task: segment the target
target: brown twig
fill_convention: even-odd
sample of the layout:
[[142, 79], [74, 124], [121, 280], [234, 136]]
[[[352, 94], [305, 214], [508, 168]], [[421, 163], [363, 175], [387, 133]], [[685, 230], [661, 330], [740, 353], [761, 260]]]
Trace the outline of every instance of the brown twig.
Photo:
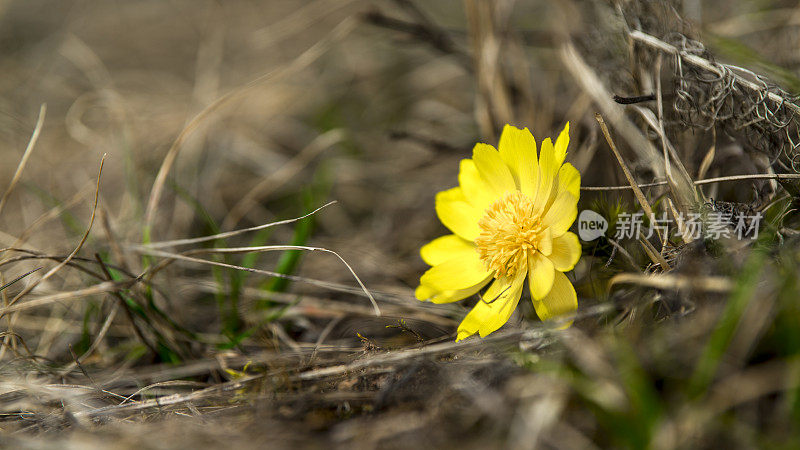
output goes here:
[[84, 234], [76, 247], [65, 260], [58, 264], [39, 279], [32, 283], [24, 289], [11, 300], [8, 307], [2, 309], [0, 316], [11, 310], [16, 302], [31, 291], [41, 283], [49, 278], [70, 262], [80, 250], [88, 238], [95, 220], [97, 205], [99, 200], [100, 182], [105, 159], [107, 155], [103, 154], [98, 172], [94, 200], [89, 224]]
[[[117, 291], [113, 291], [112, 294], [117, 298], [123, 309], [128, 320], [133, 328], [136, 335], [154, 355], [158, 355], [157, 349], [146, 338], [136, 322], [131, 310], [124, 297]], [[106, 265], [98, 253], [95, 253], [95, 258], [102, 270], [108, 281], [112, 281], [113, 278]]]
[[[744, 175], [735, 175], [719, 177], [697, 180], [693, 182], [696, 185], [703, 185], [723, 182], [747, 180], [781, 180], [800, 179], [800, 174], [748, 174]], [[625, 185], [621, 186], [581, 186], [580, 190], [589, 191], [601, 191], [630, 190], [634, 188], [630, 185]], [[649, 183], [639, 184], [635, 185], [640, 188], [663, 186], [668, 185], [667, 181], [660, 181]]]
[[[373, 25], [392, 30], [404, 33], [414, 39], [427, 44], [441, 54], [453, 56], [458, 63], [460, 65], [469, 72], [473, 72], [472, 59], [465, 51], [459, 49], [452, 40], [446, 31], [432, 22], [423, 14], [417, 10], [419, 14], [414, 14], [417, 18], [417, 22], [406, 21], [388, 16], [379, 11], [375, 10], [366, 13], [363, 17], [365, 21]], [[407, 4], [411, 2], [399, 1], [398, 3]], [[417, 9], [412, 3], [412, 8]]]
[[0, 198], [0, 212], [1, 212], [6, 203], [9, 196], [18, 182], [30, 156], [38, 140], [46, 115], [46, 104], [42, 104], [39, 113], [37, 121], [30, 139], [16, 170], [8, 187]]
[[[374, 313], [378, 318], [382, 315], [376, 300], [360, 279], [350, 264], [340, 255], [335, 251], [319, 247], [284, 245], [274, 245], [271, 246], [228, 248], [196, 249], [182, 254], [162, 251], [143, 246], [132, 246], [133, 249], [143, 254], [216, 266], [294, 280], [332, 289], [336, 289], [335, 285], [331, 283], [269, 271], [251, 268], [188, 256], [186, 254], [211, 253], [241, 253], [275, 251], [295, 250], [308, 251], [317, 251], [332, 254], [338, 258], [346, 267], [358, 284], [361, 290], [368, 299], [372, 305]], [[150, 277], [160, 267], [156, 266], [149, 273]]]
[[[634, 41], [639, 42], [666, 53], [672, 54], [681, 58], [689, 64], [712, 73], [717, 76], [721, 77], [726, 74], [713, 63], [702, 57], [692, 54], [679, 51], [677, 47], [671, 45], [655, 37], [638, 30], [634, 30], [629, 33], [630, 38]], [[800, 106], [774, 92], [769, 91], [765, 95], [773, 102], [791, 109], [795, 114], [800, 114]], [[734, 81], [743, 87], [754, 92], [759, 92], [763, 91], [763, 86], [746, 79], [734, 72], [730, 72]]]

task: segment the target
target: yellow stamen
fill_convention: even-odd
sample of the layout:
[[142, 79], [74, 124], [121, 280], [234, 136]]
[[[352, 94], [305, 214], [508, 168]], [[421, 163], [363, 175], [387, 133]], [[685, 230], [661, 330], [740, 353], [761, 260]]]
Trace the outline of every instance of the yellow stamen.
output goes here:
[[545, 243], [546, 235], [544, 228], [541, 223], [541, 216], [534, 212], [534, 202], [518, 190], [493, 203], [486, 211], [486, 215], [479, 221], [480, 234], [475, 243], [480, 257], [484, 262], [489, 270], [493, 271], [495, 279], [504, 276], [513, 277], [519, 270], [523, 270], [527, 265], [528, 257], [535, 251], [539, 251]]

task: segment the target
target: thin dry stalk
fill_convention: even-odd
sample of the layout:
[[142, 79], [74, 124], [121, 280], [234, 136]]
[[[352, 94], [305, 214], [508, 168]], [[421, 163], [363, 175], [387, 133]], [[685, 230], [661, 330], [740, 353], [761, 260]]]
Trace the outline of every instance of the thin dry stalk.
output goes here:
[[716, 145], [717, 141], [716, 132], [716, 128], [712, 128], [712, 143], [709, 149], [706, 153], [702, 161], [698, 170], [698, 178], [701, 179], [705, 177], [713, 161], [716, 154]]
[[[371, 306], [349, 303], [320, 296], [302, 295], [292, 293], [270, 292], [265, 292], [259, 289], [250, 287], [239, 290], [242, 297], [251, 301], [266, 300], [286, 305], [294, 305], [285, 310], [283, 317], [310, 317], [326, 319], [343, 319], [349, 316], [366, 316], [373, 315], [374, 311]], [[369, 290], [376, 299], [381, 301], [383, 317], [400, 317], [422, 321], [444, 327], [451, 327], [459, 323], [452, 318], [452, 309], [445, 306], [431, 307], [422, 304], [413, 298], [412, 292], [402, 297], [377, 291]], [[183, 279], [182, 283], [191, 288], [203, 293], [229, 295], [231, 290], [221, 289], [215, 283]], [[252, 311], [247, 314], [256, 322], [259, 314], [268, 315], [263, 312]], [[345, 285], [339, 285], [343, 292], [353, 293], [354, 289]], [[355, 291], [363, 296], [363, 291]]]
[[[656, 59], [654, 70], [655, 74], [657, 109], [657, 124], [651, 124], [659, 135], [661, 142], [666, 175], [669, 187], [679, 208], [682, 212], [687, 213], [696, 206], [698, 200], [696, 192], [693, 186], [691, 177], [681, 160], [674, 147], [667, 137], [664, 124], [664, 114], [661, 75], [662, 69], [662, 57], [660, 53]], [[672, 171], [672, 165], [674, 165], [678, 173], [674, 177]], [[649, 116], [653, 114], [645, 114], [645, 116]]]
[[623, 273], [613, 276], [608, 285], [609, 292], [613, 286], [620, 284], [632, 284], [665, 290], [693, 290], [710, 292], [725, 293], [730, 292], [734, 285], [732, 281], [726, 277], [712, 276], [696, 277], [677, 274], [661, 274], [655, 275], [628, 273]]
[[[139, 326], [136, 322], [130, 307], [126, 301], [118, 291], [114, 291], [113, 294], [114, 295], [125, 312], [127, 319], [133, 328], [135, 333], [141, 342], [142, 342], [150, 349], [153, 354], [157, 354], [158, 352], [154, 345], [147, 339]], [[99, 254], [95, 253], [95, 258], [102, 270], [105, 276], [107, 281], [113, 281], [113, 278], [106, 264], [102, 259]]]
[[[325, 281], [295, 276], [219, 262], [206, 260], [192, 257], [181, 254], [161, 251], [142, 246], [131, 246], [132, 249], [146, 255], [168, 258], [172, 260], [179, 260], [223, 267], [265, 275], [293, 280], [331, 289], [340, 290], [337, 285]], [[306, 251], [318, 251], [333, 254], [343, 263], [357, 282], [362, 291], [371, 303], [376, 316], [381, 317], [381, 312], [375, 299], [363, 283], [349, 263], [335, 251], [319, 247], [282, 245], [272, 246], [202, 249], [188, 251], [189, 254], [206, 253], [240, 253], [297, 250]], [[148, 273], [151, 277], [156, 269], [162, 269], [158, 266]], [[346, 292], [353, 292], [349, 288]]]
[[[692, 183], [695, 185], [704, 185], [716, 183], [749, 180], [787, 180], [800, 179], [800, 174], [783, 174], [756, 174], [734, 175], [697, 180]], [[635, 189], [630, 185], [625, 185], [621, 186], [581, 186], [581, 190], [590, 191], [604, 191], [627, 190]], [[656, 182], [639, 184], [635, 185], [640, 188], [663, 186], [667, 185], [667, 181]]]
[[0, 213], [3, 209], [9, 196], [16, 186], [31, 154], [38, 140], [46, 115], [46, 104], [43, 103], [40, 108], [38, 118], [32, 134], [16, 170], [8, 187], [0, 199]]
[[476, 73], [479, 95], [475, 103], [475, 114], [481, 127], [482, 134], [491, 140], [495, 140], [495, 125], [499, 123], [514, 123], [514, 112], [508, 90], [509, 84], [503, 69], [500, 58], [502, 54], [500, 50], [501, 40], [499, 27], [500, 11], [503, 6], [500, 2], [488, 2], [477, 0], [469, 0], [464, 3], [468, 21], [473, 53], [473, 63]]
[[[14, 350], [16, 342], [21, 338], [13, 332], [14, 327], [19, 316], [15, 314], [6, 317], [7, 326], [6, 333], [3, 337], [2, 349], [0, 347], [0, 361], [4, 357], [7, 349], [11, 346]], [[0, 286], [0, 292], [2, 295], [2, 302], [4, 307], [9, 305], [8, 298], [5, 294], [4, 290], [8, 287], [21, 280], [31, 274], [41, 269], [40, 267], [19, 276], [13, 280]], [[1, 281], [4, 277], [0, 277]], [[7, 249], [3, 249], [5, 252]]]
[[65, 259], [42, 276], [42, 278], [35, 281], [26, 287], [9, 302], [9, 306], [0, 311], [0, 316], [11, 310], [17, 301], [37, 287], [39, 284], [48, 279], [71, 261], [78, 253], [88, 238], [95, 220], [97, 206], [99, 198], [100, 184], [102, 172], [107, 154], [104, 154], [101, 159], [100, 166], [98, 172], [94, 200], [89, 224], [82, 238], [76, 247]]
[[227, 392], [234, 392], [245, 387], [250, 382], [264, 377], [264, 375], [259, 375], [255, 376], [246, 376], [239, 379], [219, 384], [187, 394], [176, 394], [139, 402], [128, 403], [82, 411], [78, 411], [73, 414], [77, 417], [87, 417], [91, 418], [112, 415], [120, 413], [133, 412], [151, 408], [159, 408], [176, 405], [207, 398], [216, 395]]
[[115, 282], [102, 282], [89, 287], [73, 291], [58, 292], [40, 297], [24, 302], [10, 305], [6, 307], [0, 308], [0, 316], [18, 311], [22, 311], [52, 304], [58, 302], [71, 301], [90, 296], [105, 293], [112, 292], [117, 290], [129, 288], [138, 282], [138, 279]]
[[[637, 199], [648, 217], [654, 217], [654, 213], [651, 206], [636, 182], [626, 163], [617, 149], [608, 129], [600, 113], [596, 113], [595, 117], [600, 126], [612, 152], [620, 165]], [[660, 257], [660, 253], [656, 252], [659, 256], [653, 255], [645, 244], [645, 249], [651, 259], [655, 258], [653, 262], [661, 264], [664, 270], [668, 270], [669, 266], [666, 262], [663, 257]], [[656, 233], [662, 242], [667, 238], [662, 236], [657, 228]], [[647, 242], [643, 239], [639, 239], [642, 243]]]
[[572, 43], [568, 42], [560, 48], [560, 58], [575, 80], [582, 88], [585, 93], [589, 95], [614, 127], [623, 137], [630, 147], [658, 177], [663, 176], [664, 167], [661, 162], [661, 158], [654, 146], [625, 115], [622, 107], [614, 102], [611, 93], [607, 90], [598, 76], [588, 65], [579, 54]]
[[157, 242], [151, 242], [140, 247], [142, 248], [153, 249], [180, 246], [200, 243], [229, 238], [250, 232], [257, 231], [276, 226], [293, 223], [313, 215], [319, 211], [338, 202], [333, 200], [306, 214], [295, 218], [278, 221], [252, 227], [225, 232], [217, 234], [195, 238], [191, 238]]
[[[638, 237], [638, 241], [642, 246], [645, 252], [654, 264], [658, 264], [665, 272], [670, 270], [669, 264], [661, 253], [646, 239], [640, 234]], [[667, 239], [663, 239], [662, 241], [665, 246]]]
[[630, 186], [643, 209], [648, 216], [653, 216], [653, 211], [651, 206], [636, 182], [626, 163], [619, 152], [600, 113], [596, 113], [595, 117], [600, 126], [606, 140], [615, 158], [618, 162]]

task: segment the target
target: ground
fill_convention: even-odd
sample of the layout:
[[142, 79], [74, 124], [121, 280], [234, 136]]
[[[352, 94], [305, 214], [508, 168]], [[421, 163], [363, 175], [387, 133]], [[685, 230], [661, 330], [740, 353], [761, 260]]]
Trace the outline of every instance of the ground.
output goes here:
[[[11, 448], [321, 448], [638, 448], [797, 447], [800, 443], [800, 319], [798, 183], [798, 11], [792, 1], [559, 1], [265, 0], [83, 1], [0, 0], [0, 296], [0, 445]], [[436, 193], [458, 185], [459, 164], [479, 141], [496, 145], [505, 123], [529, 128], [539, 142], [556, 135], [570, 122], [568, 160], [581, 174], [580, 210], [593, 210], [610, 225], [602, 238], [582, 242], [582, 258], [568, 276], [578, 293], [578, 310], [566, 330], [538, 320], [527, 291], [507, 325], [487, 337], [456, 341], [456, 329], [479, 296], [448, 304], [420, 302], [413, 293], [427, 267], [419, 255], [420, 246], [448, 232], [433, 209]], [[687, 222], [715, 223], [718, 236], [687, 236]], [[650, 234], [649, 211], [671, 224]], [[644, 217], [642, 237], [626, 227], [638, 212]]]

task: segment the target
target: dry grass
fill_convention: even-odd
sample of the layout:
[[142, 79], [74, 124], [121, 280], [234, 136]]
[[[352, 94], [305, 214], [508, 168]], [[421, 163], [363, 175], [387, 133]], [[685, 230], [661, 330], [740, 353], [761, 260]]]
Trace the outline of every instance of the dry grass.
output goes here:
[[[555, 2], [381, 0], [101, 2], [0, 0], [0, 191], [0, 445], [12, 448], [82, 448], [305, 447], [392, 448], [795, 447], [800, 445], [800, 308], [797, 198], [800, 194], [797, 79], [798, 13], [787, 2], [642, 2], [583, 0]], [[758, 241], [706, 241], [665, 234], [588, 242], [574, 276], [580, 303], [574, 327], [560, 331], [540, 323], [526, 301], [507, 326], [489, 337], [454, 343], [454, 333], [469, 304], [435, 305], [417, 302], [412, 292], [424, 268], [418, 247], [444, 232], [433, 211], [434, 194], [455, 184], [458, 164], [478, 141], [495, 143], [503, 123], [528, 126], [537, 137], [551, 135], [571, 122], [570, 160], [583, 174], [581, 209], [596, 209], [614, 221], [620, 212], [651, 211], [677, 219], [690, 213], [761, 211], [766, 215]]]

